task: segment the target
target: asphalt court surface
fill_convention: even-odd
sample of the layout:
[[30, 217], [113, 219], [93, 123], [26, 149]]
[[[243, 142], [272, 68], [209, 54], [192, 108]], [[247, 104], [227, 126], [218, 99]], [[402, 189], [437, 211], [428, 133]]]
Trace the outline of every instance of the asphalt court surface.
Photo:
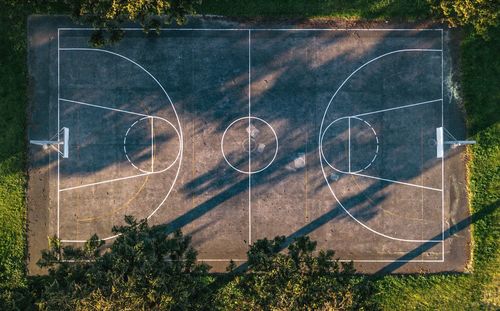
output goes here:
[[63, 159], [54, 152], [49, 153], [49, 233], [55, 234], [65, 243], [79, 244], [94, 233], [112, 242], [111, 227], [123, 223], [124, 214], [147, 219], [153, 224], [162, 224], [169, 231], [179, 228], [191, 235], [200, 259], [216, 267], [224, 265], [231, 259], [243, 263], [250, 243], [263, 237], [309, 235], [322, 248], [332, 248], [341, 260], [354, 260], [361, 271], [375, 271], [393, 263], [404, 263], [393, 271], [462, 270], [464, 265], [463, 255], [456, 259], [451, 244], [446, 244], [452, 211], [448, 202], [446, 160], [436, 158], [436, 128], [446, 124], [447, 93], [445, 83], [446, 59], [444, 33], [442, 29], [298, 30], [236, 26], [212, 22], [211, 26], [164, 30], [157, 36], [147, 36], [138, 28], [126, 28], [124, 39], [113, 46], [92, 49], [88, 43], [91, 29], [79, 29], [58, 24], [49, 27], [55, 36], [47, 48], [49, 96], [45, 117], [51, 133], [62, 127], [70, 128], [69, 159]]

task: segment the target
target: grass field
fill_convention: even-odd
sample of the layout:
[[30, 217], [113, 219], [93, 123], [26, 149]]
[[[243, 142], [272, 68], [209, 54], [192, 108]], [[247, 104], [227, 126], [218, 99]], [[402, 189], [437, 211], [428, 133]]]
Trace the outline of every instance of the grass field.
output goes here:
[[[373, 298], [386, 310], [411, 309], [444, 309], [457, 310], [487, 308], [496, 309], [500, 304], [500, 246], [500, 213], [499, 207], [500, 185], [500, 123], [498, 119], [500, 96], [500, 65], [498, 54], [500, 48], [499, 29], [488, 42], [465, 29], [460, 58], [462, 86], [461, 91], [467, 113], [469, 132], [479, 143], [467, 150], [470, 160], [468, 166], [469, 173], [474, 247], [473, 273], [454, 275], [445, 274], [406, 276], [384, 276], [375, 281], [380, 292]], [[47, 13], [47, 8], [39, 8], [27, 1], [22, 4], [12, 0], [1, 0], [0, 25], [0, 140], [0, 223], [0, 288], [25, 287], [27, 282], [24, 269], [25, 247], [25, 217], [24, 192], [26, 183], [25, 166], [26, 147], [25, 142], [25, 111], [27, 102], [26, 33], [26, 18], [31, 13]], [[353, 19], [368, 18], [395, 20], [416, 20], [430, 18], [430, 10], [426, 1], [369, 1], [365, 0], [351, 1], [315, 0], [305, 1], [291, 0], [275, 1], [207, 0], [198, 8], [199, 13], [252, 17], [260, 16], [289, 18], [308, 17], [336, 17]]]

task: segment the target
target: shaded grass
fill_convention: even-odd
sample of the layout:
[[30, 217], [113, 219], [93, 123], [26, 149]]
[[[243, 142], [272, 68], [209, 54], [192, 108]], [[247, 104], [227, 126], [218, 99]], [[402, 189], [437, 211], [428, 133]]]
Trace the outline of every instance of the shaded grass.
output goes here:
[[425, 0], [380, 0], [376, 1], [364, 0], [308, 0], [304, 1], [294, 0], [283, 0], [279, 1], [261, 0], [246, 1], [244, 0], [205, 0], [198, 10], [201, 13], [239, 17], [260, 17], [264, 16], [271, 17], [303, 18], [304, 17], [331, 17], [351, 19], [356, 18], [385, 19], [389, 18], [394, 19], [415, 20], [425, 18], [429, 16], [430, 10], [429, 6]]
[[26, 91], [26, 47], [25, 24], [23, 20], [15, 20], [19, 17], [9, 4], [3, 4], [0, 13], [0, 131], [0, 239], [0, 287], [9, 286], [19, 286], [25, 283], [24, 261], [25, 255], [25, 217], [26, 211], [24, 201], [24, 196], [26, 180], [25, 169], [25, 123]]

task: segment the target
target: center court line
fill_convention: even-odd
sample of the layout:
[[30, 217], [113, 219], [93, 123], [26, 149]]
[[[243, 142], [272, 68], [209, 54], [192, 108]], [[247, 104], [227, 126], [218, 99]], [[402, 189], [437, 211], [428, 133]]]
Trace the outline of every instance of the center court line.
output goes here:
[[442, 192], [442, 189], [441, 189], [419, 185], [394, 180], [377, 177], [362, 174], [358, 173], [349, 173], [347, 174], [374, 179], [399, 184], [421, 188], [429, 190], [438, 191]]
[[390, 108], [375, 111], [359, 114], [351, 116], [353, 117], [357, 117], [374, 114], [383, 112], [401, 109], [428, 104], [442, 101], [442, 98], [438, 99], [436, 99], [428, 101], [421, 102], [413, 104], [406, 105]]
[[152, 118], [153, 116], [148, 115], [134, 112], [121, 109], [113, 108], [99, 105], [91, 104], [79, 101], [71, 100], [69, 99], [59, 98], [60, 101], [63, 101], [72, 103], [80, 105], [88, 106], [92, 107], [97, 108], [108, 110], [125, 113], [139, 116], [148, 117]]

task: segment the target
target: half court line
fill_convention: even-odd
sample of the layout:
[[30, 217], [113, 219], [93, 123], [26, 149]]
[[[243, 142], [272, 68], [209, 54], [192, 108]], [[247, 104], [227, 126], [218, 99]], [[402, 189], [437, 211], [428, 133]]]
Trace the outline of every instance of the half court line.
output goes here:
[[390, 108], [364, 113], [359, 114], [351, 116], [352, 117], [359, 117], [374, 114], [384, 112], [401, 109], [418, 106], [432, 103], [442, 101], [442, 98], [438, 99], [436, 99], [428, 101], [421, 102], [413, 104], [406, 105]]

